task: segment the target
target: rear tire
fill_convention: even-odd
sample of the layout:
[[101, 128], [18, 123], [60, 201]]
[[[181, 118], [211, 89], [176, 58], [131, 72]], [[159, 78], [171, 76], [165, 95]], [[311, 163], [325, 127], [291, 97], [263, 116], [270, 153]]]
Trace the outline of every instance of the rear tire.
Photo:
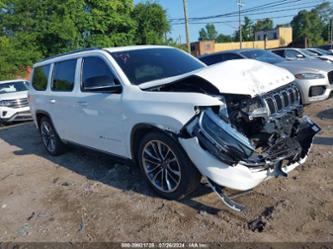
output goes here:
[[195, 190], [200, 183], [201, 175], [178, 142], [169, 136], [162, 132], [157, 131], [153, 131], [143, 137], [140, 143], [137, 155], [137, 161], [139, 164], [145, 179], [152, 188], [156, 192], [161, 196], [167, 199], [178, 200], [183, 198]]
[[39, 129], [43, 145], [48, 153], [53, 156], [58, 156], [64, 153], [67, 149], [66, 145], [62, 142], [55, 129], [52, 123], [48, 117], [42, 117], [39, 124]]

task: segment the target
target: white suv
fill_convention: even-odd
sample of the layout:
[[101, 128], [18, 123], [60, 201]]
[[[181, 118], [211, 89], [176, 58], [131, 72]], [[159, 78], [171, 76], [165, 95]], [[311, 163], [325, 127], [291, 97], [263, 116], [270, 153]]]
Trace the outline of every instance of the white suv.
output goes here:
[[228, 206], [236, 210], [242, 210], [243, 206], [234, 202], [223, 193], [223, 186], [242, 191], [251, 189], [271, 177], [286, 176], [289, 171], [305, 162], [314, 136], [320, 129], [309, 119], [303, 116], [302, 107], [299, 103], [300, 95], [293, 82], [295, 77], [286, 70], [272, 65], [253, 60], [235, 60], [208, 67], [195, 58], [177, 49], [159, 46], [135, 46], [129, 47], [81, 50], [47, 59], [34, 65], [30, 95], [30, 105], [36, 125], [41, 133], [42, 141], [48, 152], [54, 156], [63, 153], [67, 144], [76, 144], [108, 153], [127, 160], [135, 161], [141, 168], [146, 181], [162, 196], [169, 199], [179, 199], [193, 191], [198, 185], [202, 176], [206, 177], [211, 187]]
[[28, 82], [24, 80], [10, 80], [8, 81], [0, 81], [0, 123], [9, 123], [11, 122], [31, 120], [31, 115], [27, 97], [28, 89]]

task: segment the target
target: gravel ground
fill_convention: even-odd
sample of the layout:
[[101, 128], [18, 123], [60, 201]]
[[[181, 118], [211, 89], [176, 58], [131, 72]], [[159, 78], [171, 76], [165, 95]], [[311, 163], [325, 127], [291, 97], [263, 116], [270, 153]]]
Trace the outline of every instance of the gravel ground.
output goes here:
[[193, 241], [208, 242], [217, 241], [272, 242], [276, 241], [297, 242], [320, 241], [333, 243], [333, 99], [305, 107], [306, 113], [314, 119], [323, 129], [316, 139], [307, 163], [292, 172], [288, 178], [273, 179], [257, 187], [248, 195], [239, 197], [237, 201], [246, 205], [247, 209], [241, 213], [234, 212], [223, 205], [211, 190], [203, 185], [192, 196], [180, 202], [163, 200], [154, 194], [144, 182], [137, 168], [116, 163], [110, 157], [92, 152], [74, 149], [62, 156], [54, 158], [48, 155], [43, 148], [37, 131], [32, 123], [17, 124], [0, 128], [0, 241], [30, 242], [63, 241], [141, 241]]

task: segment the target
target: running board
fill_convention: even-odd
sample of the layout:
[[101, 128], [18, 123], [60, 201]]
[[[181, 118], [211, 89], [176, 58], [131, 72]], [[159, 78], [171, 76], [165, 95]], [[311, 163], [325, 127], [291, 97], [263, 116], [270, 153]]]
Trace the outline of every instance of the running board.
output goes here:
[[[239, 212], [243, 211], [246, 207], [246, 206], [236, 202], [224, 193], [223, 188], [207, 178], [208, 182], [209, 185], [212, 189], [218, 196], [226, 206], [227, 206], [233, 210]], [[246, 191], [238, 193], [232, 196], [235, 197], [249, 192], [251, 191]]]

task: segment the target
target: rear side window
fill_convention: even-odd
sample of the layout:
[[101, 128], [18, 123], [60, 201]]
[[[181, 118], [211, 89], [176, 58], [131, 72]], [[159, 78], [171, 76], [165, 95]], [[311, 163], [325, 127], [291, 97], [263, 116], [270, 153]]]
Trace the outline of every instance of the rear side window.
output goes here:
[[206, 57], [204, 57], [199, 60], [202, 60], [206, 65], [210, 65], [226, 61], [230, 60], [239, 59], [243, 59], [242, 57], [236, 54], [226, 53], [222, 54], [211, 55]]
[[285, 57], [284, 52], [284, 50], [273, 50], [275, 51], [270, 51], [282, 57]]
[[72, 60], [69, 60], [61, 62], [55, 63], [54, 66], [53, 73], [52, 90], [54, 91], [58, 91], [69, 92], [73, 90], [74, 86], [75, 77], [76, 65], [76, 59]]
[[32, 81], [32, 85], [35, 90], [40, 91], [45, 91], [47, 87], [49, 73], [50, 71], [50, 65], [47, 65], [43, 66], [34, 68], [33, 76]]
[[82, 77], [82, 86], [85, 88], [97, 87], [108, 86], [116, 85], [115, 77], [110, 68], [103, 59], [102, 59], [98, 57], [85, 57], [87, 58], [83, 58]]
[[199, 59], [207, 65], [211, 65], [221, 62], [220, 57], [219, 55], [210, 55], [212, 56], [207, 56]]

